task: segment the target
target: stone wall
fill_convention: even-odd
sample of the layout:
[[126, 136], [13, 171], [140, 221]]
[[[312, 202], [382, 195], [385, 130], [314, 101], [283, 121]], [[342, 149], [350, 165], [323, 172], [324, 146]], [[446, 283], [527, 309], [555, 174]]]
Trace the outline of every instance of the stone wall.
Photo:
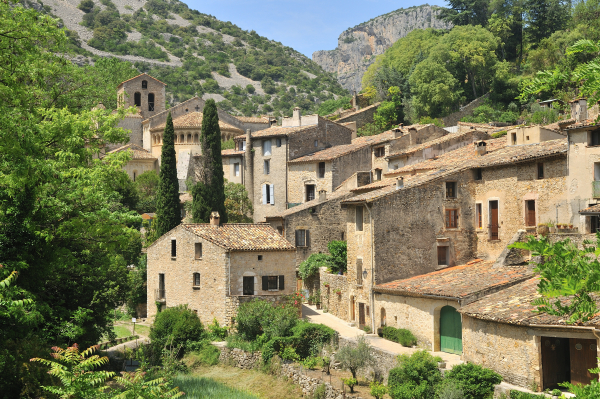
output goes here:
[[262, 353], [258, 351], [256, 352], [247, 352], [242, 350], [238, 348], [228, 348], [220, 348], [219, 362], [238, 368], [243, 369], [257, 369], [261, 367], [263, 363], [262, 357]]
[[318, 168], [319, 162], [310, 163], [306, 162], [300, 163], [288, 163], [288, 179], [287, 183], [288, 187], [288, 203], [293, 204], [299, 204], [307, 202], [306, 191], [306, 185], [315, 185], [314, 191], [315, 198], [318, 198], [319, 192], [324, 189], [327, 193], [332, 193], [332, 162], [328, 160], [325, 164], [325, 173], [322, 178], [318, 176]]
[[444, 125], [448, 127], [457, 125], [457, 124], [463, 117], [471, 115], [474, 109], [482, 105], [489, 96], [489, 93], [479, 97], [468, 104], [460, 108], [460, 110], [449, 115], [445, 117], [441, 118]]
[[[296, 133], [289, 134], [289, 160], [291, 160], [320, 151], [327, 148], [338, 145], [351, 144], [352, 136], [352, 131], [345, 127], [334, 122], [319, 117], [318, 122], [315, 128], [306, 130]], [[315, 147], [315, 140], [317, 144]]]
[[369, 146], [365, 146], [365, 147], [346, 155], [340, 157], [333, 160], [331, 168], [332, 170], [332, 186], [327, 191], [330, 193], [352, 175], [357, 172], [371, 170], [371, 150]]
[[[349, 299], [348, 291], [347, 276], [327, 273], [326, 268], [320, 268], [320, 275], [322, 299], [322, 309], [327, 309], [328, 312], [337, 317], [343, 320], [349, 321]], [[340, 296], [334, 292], [339, 289], [341, 292]], [[330, 287], [324, 287], [327, 283]]]
[[[165, 84], [145, 74], [142, 74], [121, 84], [118, 89], [117, 94], [119, 101], [119, 105], [126, 108], [135, 106], [135, 93], [139, 93], [141, 101], [139, 109], [144, 120], [165, 110], [166, 99], [165, 90]], [[154, 94], [154, 103], [153, 110], [149, 110], [149, 94]], [[147, 88], [142, 88], [142, 81], [147, 81]]]
[[[128, 114], [125, 118], [118, 123], [117, 127], [119, 127], [130, 131], [129, 136], [129, 142], [143, 148], [143, 138], [142, 119], [141, 115], [132, 115]], [[111, 144], [107, 145], [107, 151], [109, 151], [123, 146], [123, 144]]]
[[373, 123], [373, 118], [375, 113], [379, 107], [380, 103], [376, 103], [367, 107], [351, 113], [347, 115], [343, 115], [335, 122], [341, 123], [356, 122], [357, 128], [361, 128], [368, 123]]
[[[253, 168], [253, 189], [254, 197], [253, 201], [254, 217], [254, 222], [264, 222], [266, 217], [281, 214], [287, 207], [287, 162], [289, 147], [289, 142], [287, 137], [280, 137], [281, 143], [280, 147], [277, 146], [277, 138], [268, 137], [263, 139], [256, 139], [252, 140]], [[265, 204], [263, 196], [263, 187], [268, 187], [268, 185], [274, 185], [274, 204]], [[263, 154], [263, 143], [267, 141], [271, 141], [271, 154], [267, 155]], [[265, 174], [264, 164], [266, 160], [270, 163], [269, 174]]]

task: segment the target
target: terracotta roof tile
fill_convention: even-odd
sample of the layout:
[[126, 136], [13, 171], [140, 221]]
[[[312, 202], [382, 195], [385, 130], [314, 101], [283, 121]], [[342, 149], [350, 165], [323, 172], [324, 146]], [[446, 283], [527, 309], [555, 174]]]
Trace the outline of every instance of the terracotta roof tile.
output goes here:
[[[302, 126], [294, 127], [288, 127], [274, 126], [267, 129], [262, 130], [250, 133], [252, 138], [271, 137], [282, 136], [286, 136], [290, 134], [308, 130], [315, 129], [319, 126], [315, 124], [313, 125]], [[235, 138], [245, 138], [245, 135], [240, 135]]]
[[268, 224], [238, 224], [232, 223], [219, 226], [214, 226], [210, 224], [183, 224], [182, 226], [193, 233], [217, 245], [225, 248], [229, 250], [242, 251], [264, 251], [295, 250], [295, 247]]
[[365, 143], [371, 145], [377, 145], [394, 139], [394, 132], [390, 130], [377, 135], [369, 136], [362, 136], [352, 140], [352, 144], [360, 144]]
[[[203, 112], [191, 112], [180, 116], [173, 119], [174, 128], [201, 128], [202, 124], [203, 116]], [[236, 133], [242, 133], [243, 131], [231, 125], [219, 120], [219, 126], [221, 130], [226, 131], [232, 131]], [[150, 132], [162, 131], [165, 127], [165, 123], [160, 125], [152, 128]]]
[[472, 135], [475, 131], [471, 130], [466, 132], [458, 133], [450, 133], [446, 135], [433, 140], [427, 141], [421, 144], [407, 148], [402, 151], [397, 152], [389, 155], [384, 159], [391, 159], [399, 157], [408, 155], [436, 145], [445, 143], [449, 141], [461, 138], [465, 136]]
[[580, 214], [600, 214], [600, 204], [595, 204], [597, 205], [592, 205], [587, 208], [584, 209], [579, 211]]
[[121, 87], [124, 83], [128, 82], [144, 75], [151, 79], [155, 80], [164, 85], [167, 86], [167, 84], [145, 73], [143, 73], [136, 76], [122, 82], [117, 86], [117, 88]]
[[234, 116], [236, 119], [242, 122], [247, 123], [257, 123], [266, 124], [270, 123], [270, 120], [274, 119], [267, 116], [254, 117], [238, 116]]
[[325, 201], [321, 201], [317, 198], [311, 201], [306, 202], [296, 206], [294, 206], [286, 210], [279, 215], [271, 216], [267, 217], [267, 219], [285, 217], [305, 210], [332, 200], [336, 200], [341, 199], [345, 197], [350, 197], [354, 194], [347, 190], [339, 190], [332, 193], [328, 193]]
[[[339, 119], [336, 119], [338, 122], [343, 119], [352, 116], [356, 115], [371, 109], [377, 107], [382, 103], [379, 102], [363, 108], [357, 110], [354, 108], [348, 109], [350, 110], [345, 110], [339, 115]], [[332, 113], [324, 117], [328, 118], [337, 115], [336, 113]]]
[[505, 267], [493, 267], [494, 262], [477, 259], [466, 264], [449, 268], [418, 276], [376, 285], [373, 291], [394, 294], [402, 294], [412, 296], [435, 296], [465, 299], [487, 291], [518, 283], [532, 276], [532, 273], [527, 266]]
[[227, 150], [222, 150], [222, 156], [226, 157], [229, 156], [240, 156], [245, 154], [245, 152], [243, 151], [238, 151], [234, 149], [225, 149]]
[[121, 152], [128, 150], [132, 152], [132, 160], [143, 159], [151, 159], [155, 160], [158, 159], [149, 152], [143, 148], [131, 143], [108, 152], [108, 154]]
[[593, 127], [600, 126], [600, 124], [597, 120], [592, 118], [593, 119], [588, 119], [583, 121], [572, 124], [569, 126], [564, 129], [566, 130], [571, 130], [580, 128]]
[[[566, 325], [566, 322], [561, 317], [549, 315], [545, 313], [539, 313], [533, 312], [538, 308], [531, 303], [542, 296], [537, 292], [538, 278], [534, 277], [527, 280], [521, 283], [485, 297], [477, 301], [467, 305], [458, 310], [461, 313], [476, 318], [486, 320], [518, 325]], [[596, 326], [600, 324], [600, 315], [596, 315], [593, 319], [583, 324]], [[568, 302], [568, 298], [564, 298]]]
[[353, 143], [351, 144], [334, 146], [318, 152], [295, 159], [287, 162], [291, 164], [296, 163], [301, 163], [321, 161], [329, 161], [351, 153], [357, 151], [362, 148], [366, 147], [370, 144], [362, 142], [364, 143]]

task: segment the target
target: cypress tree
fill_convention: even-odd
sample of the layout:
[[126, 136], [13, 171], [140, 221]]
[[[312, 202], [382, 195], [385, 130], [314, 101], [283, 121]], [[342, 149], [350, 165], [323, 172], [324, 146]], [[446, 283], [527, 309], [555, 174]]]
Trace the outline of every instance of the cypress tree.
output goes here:
[[161, 162], [158, 187], [156, 197], [156, 208], [157, 222], [156, 229], [159, 237], [163, 235], [181, 223], [181, 218], [179, 194], [179, 184], [177, 176], [176, 161], [176, 156], [174, 142], [174, 129], [171, 115], [169, 112], [164, 131], [161, 158]]
[[193, 218], [195, 223], [208, 223], [210, 220], [210, 215], [212, 211], [218, 211], [220, 215], [220, 220], [223, 224], [227, 222], [227, 216], [225, 206], [224, 177], [221, 152], [221, 134], [219, 126], [219, 119], [216, 104], [213, 99], [208, 99], [203, 110], [203, 115], [201, 135], [201, 142], [204, 159], [204, 172], [205, 180], [197, 182], [192, 191], [193, 199]]

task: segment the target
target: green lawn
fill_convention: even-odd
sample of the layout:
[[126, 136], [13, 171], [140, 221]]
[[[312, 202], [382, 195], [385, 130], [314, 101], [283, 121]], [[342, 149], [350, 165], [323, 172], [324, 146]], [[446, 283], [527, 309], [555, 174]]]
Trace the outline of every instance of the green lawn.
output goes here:
[[174, 379], [174, 385], [178, 387], [181, 391], [185, 392], [185, 398], [190, 399], [202, 399], [206, 398], [223, 399], [259, 399], [257, 396], [229, 387], [210, 378], [198, 377], [184, 375], [180, 375]]

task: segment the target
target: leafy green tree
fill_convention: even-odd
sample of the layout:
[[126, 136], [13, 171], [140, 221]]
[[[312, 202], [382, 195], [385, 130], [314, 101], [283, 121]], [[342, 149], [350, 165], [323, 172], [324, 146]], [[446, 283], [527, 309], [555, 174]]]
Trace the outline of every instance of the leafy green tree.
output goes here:
[[225, 204], [225, 199], [224, 176], [222, 165], [221, 146], [221, 135], [217, 110], [214, 100], [209, 99], [204, 106], [201, 136], [202, 150], [204, 158], [204, 179], [196, 183], [192, 189], [193, 201], [193, 220], [197, 223], [206, 223], [210, 221], [211, 212], [215, 211], [219, 212], [221, 223], [226, 223], [228, 219]]
[[253, 208], [252, 203], [248, 196], [248, 192], [243, 184], [233, 183], [226, 180], [225, 189], [225, 207], [229, 222], [234, 223], [252, 223]]
[[135, 183], [139, 195], [138, 210], [141, 213], [154, 213], [156, 210], [156, 196], [160, 179], [156, 171], [151, 170], [141, 173], [136, 179]]
[[532, 303], [537, 306], [537, 312], [543, 312], [553, 315], [566, 318], [568, 324], [588, 321], [598, 313], [598, 306], [592, 295], [600, 292], [600, 263], [597, 258], [600, 253], [600, 235], [597, 235], [595, 247], [591, 242], [586, 241], [582, 250], [567, 239], [551, 244], [545, 236], [537, 239], [531, 235], [526, 243], [514, 243], [508, 247], [530, 250], [533, 258], [541, 256], [542, 262], [535, 264], [535, 270], [539, 275], [538, 291], [542, 296]]
[[439, 18], [451, 23], [456, 26], [471, 25], [475, 25], [486, 26], [489, 14], [490, 0], [448, 0], [449, 6], [448, 8], [443, 8], [438, 17]]
[[147, 372], [138, 369], [134, 372], [121, 372], [121, 376], [115, 376], [114, 378], [117, 383], [123, 387], [123, 391], [112, 397], [115, 399], [152, 399], [175, 398], [181, 397], [186, 394], [180, 391], [178, 387], [171, 388], [172, 384], [164, 378], [160, 377], [152, 380], [147, 380]]
[[174, 142], [174, 129], [171, 115], [169, 111], [167, 118], [163, 136], [163, 142], [161, 156], [161, 161], [158, 187], [156, 197], [156, 211], [157, 219], [155, 220], [157, 233], [160, 237], [181, 223], [181, 216], [179, 194], [179, 182], [177, 176], [176, 158]]
[[329, 267], [331, 257], [327, 254], [317, 253], [313, 253], [305, 260], [299, 265], [299, 272], [301, 279], [305, 280], [319, 273], [319, 267]]
[[348, 109], [351, 107], [350, 98], [348, 97], [340, 97], [342, 98], [326, 100], [320, 104], [317, 113], [322, 116], [328, 115], [338, 110], [339, 108]]
[[374, 115], [374, 121], [382, 130], [386, 130], [393, 125], [404, 121], [404, 115], [400, 88], [396, 86], [390, 86], [387, 91], [391, 101], [385, 101], [381, 103]]
[[330, 271], [333, 273], [346, 272], [347, 268], [347, 241], [341, 241], [333, 240], [328, 243], [328, 250], [330, 254], [331, 258], [330, 263]]
[[493, 396], [495, 386], [502, 382], [502, 376], [493, 371], [472, 363], [458, 364], [445, 374], [445, 379], [453, 380], [462, 391], [465, 399], [470, 399], [489, 398]]
[[126, 303], [129, 314], [134, 317], [137, 315], [136, 309], [138, 304], [142, 304], [147, 303], [147, 257], [145, 254], [140, 257], [135, 269], [128, 272], [128, 291]]
[[355, 380], [358, 371], [373, 364], [374, 360], [371, 354], [371, 347], [363, 334], [357, 338], [356, 344], [350, 343], [339, 348], [335, 355], [335, 359], [339, 362], [342, 369], [350, 371]]
[[437, 365], [437, 359], [425, 351], [417, 351], [410, 356], [402, 355], [398, 357], [399, 366], [390, 370], [388, 380], [388, 385], [390, 389], [390, 396], [394, 399], [434, 399], [435, 387], [443, 379]]
[[526, 32], [529, 40], [535, 44], [539, 43], [543, 39], [548, 37], [554, 32], [566, 28], [571, 12], [571, 2], [560, 0], [526, 0], [527, 18], [527, 27]]
[[411, 100], [415, 115], [410, 115], [411, 119], [418, 119], [422, 116], [426, 116], [437, 117], [446, 115], [452, 111], [458, 104], [462, 97], [458, 82], [444, 66], [436, 62], [427, 60], [418, 64], [410, 77], [411, 91], [413, 96]]
[[202, 323], [196, 314], [186, 306], [180, 305], [180, 306], [168, 308], [162, 311], [157, 314], [154, 323], [150, 332], [150, 338], [157, 353], [162, 353], [163, 348], [173, 348], [178, 353], [179, 357], [183, 356], [187, 348], [188, 343], [201, 341], [205, 337], [205, 332]]

